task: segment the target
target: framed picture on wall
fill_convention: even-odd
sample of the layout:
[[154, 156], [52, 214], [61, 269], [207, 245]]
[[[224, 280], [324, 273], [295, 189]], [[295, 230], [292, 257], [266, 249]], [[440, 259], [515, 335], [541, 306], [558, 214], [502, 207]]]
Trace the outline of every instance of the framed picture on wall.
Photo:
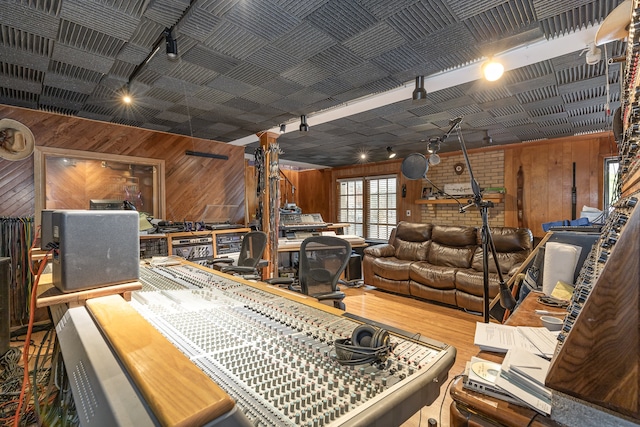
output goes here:
[[432, 188], [430, 187], [423, 187], [421, 193], [421, 199], [428, 199], [431, 195], [432, 197]]

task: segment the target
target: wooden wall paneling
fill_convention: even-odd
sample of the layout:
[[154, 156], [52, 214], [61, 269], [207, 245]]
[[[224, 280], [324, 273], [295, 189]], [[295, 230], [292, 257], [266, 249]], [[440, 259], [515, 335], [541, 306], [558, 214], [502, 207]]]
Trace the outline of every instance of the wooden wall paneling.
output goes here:
[[[207, 205], [223, 204], [237, 206], [233, 211], [231, 222], [245, 223], [244, 212], [244, 147], [234, 146], [213, 141], [113, 124], [14, 107], [0, 105], [0, 117], [11, 118], [27, 125], [33, 132], [37, 146], [53, 147], [112, 154], [164, 159], [166, 167], [166, 205], [167, 219], [179, 221], [201, 219]], [[6, 166], [7, 161], [0, 159], [0, 170], [10, 173], [2, 177], [3, 184], [0, 188], [1, 212], [7, 216], [20, 216], [31, 215], [35, 212], [34, 191], [34, 174], [33, 157], [17, 164]], [[211, 159], [184, 155], [186, 150], [220, 154], [229, 156], [229, 160]], [[25, 197], [15, 193], [3, 183], [14, 182], [13, 188], [29, 193], [28, 201], [14, 202], [14, 195], [18, 201]]]
[[303, 213], [319, 213], [325, 222], [336, 222], [336, 214], [332, 208], [336, 204], [332, 197], [333, 182], [331, 180], [331, 174], [329, 169], [315, 169], [302, 171], [297, 173], [298, 186], [296, 191], [297, 195], [298, 206], [301, 208]]
[[504, 200], [505, 206], [505, 226], [510, 227], [518, 227], [517, 204], [517, 200], [516, 196], [517, 192], [517, 183], [516, 178], [520, 164], [514, 160], [514, 150], [505, 150], [504, 161], [504, 172], [505, 170], [504, 184], [506, 191]]
[[31, 216], [35, 212], [34, 205], [34, 191], [33, 187], [34, 175], [33, 171], [32, 158], [30, 157], [26, 159], [18, 161], [11, 161], [4, 159], [0, 159], [0, 216], [9, 217], [26, 217]]

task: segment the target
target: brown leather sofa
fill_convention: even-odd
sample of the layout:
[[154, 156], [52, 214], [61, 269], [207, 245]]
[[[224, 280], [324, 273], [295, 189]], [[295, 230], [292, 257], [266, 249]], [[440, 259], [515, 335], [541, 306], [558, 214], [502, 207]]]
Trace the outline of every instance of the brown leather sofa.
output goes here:
[[[364, 283], [378, 288], [396, 293], [444, 303], [477, 312], [483, 312], [483, 253], [481, 245], [481, 229], [474, 227], [452, 226], [400, 222], [392, 232], [388, 243], [368, 247], [364, 251], [363, 265]], [[533, 248], [533, 237], [529, 228], [493, 227], [491, 231], [499, 263], [505, 282], [514, 274]], [[489, 254], [489, 296], [492, 300], [499, 293], [499, 280], [493, 256]]]

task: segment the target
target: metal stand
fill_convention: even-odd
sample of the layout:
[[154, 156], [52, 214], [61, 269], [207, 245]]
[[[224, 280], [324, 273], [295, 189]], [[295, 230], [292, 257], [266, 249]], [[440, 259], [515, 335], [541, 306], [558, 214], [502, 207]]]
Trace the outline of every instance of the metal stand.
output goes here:
[[480, 212], [482, 221], [481, 235], [483, 256], [483, 314], [485, 323], [489, 323], [489, 251], [491, 251], [499, 279], [500, 293], [500, 303], [503, 308], [511, 310], [515, 307], [516, 302], [505, 282], [501, 271], [494, 243], [488, 223], [488, 209], [494, 206], [493, 202], [483, 200], [481, 190], [477, 182], [474, 177], [460, 127], [462, 116], [451, 121], [452, 125], [443, 138], [443, 140], [456, 128], [457, 134], [467, 168], [471, 181], [471, 185], [474, 197], [470, 200], [468, 205], [460, 208], [460, 213], [464, 213], [469, 207], [476, 206]]

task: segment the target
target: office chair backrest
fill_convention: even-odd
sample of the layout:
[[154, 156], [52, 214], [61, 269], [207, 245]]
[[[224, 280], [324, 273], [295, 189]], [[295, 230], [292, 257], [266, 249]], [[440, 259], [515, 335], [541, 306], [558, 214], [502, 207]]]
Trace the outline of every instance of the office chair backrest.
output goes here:
[[255, 268], [261, 259], [266, 247], [267, 241], [267, 234], [261, 231], [253, 231], [246, 234], [243, 239], [237, 264], [238, 266]]
[[351, 255], [351, 245], [347, 240], [332, 236], [313, 236], [305, 239], [301, 244], [300, 253], [299, 271], [298, 273], [301, 291], [303, 293], [309, 295], [332, 292], [337, 290], [337, 284], [341, 274], [345, 270]]

